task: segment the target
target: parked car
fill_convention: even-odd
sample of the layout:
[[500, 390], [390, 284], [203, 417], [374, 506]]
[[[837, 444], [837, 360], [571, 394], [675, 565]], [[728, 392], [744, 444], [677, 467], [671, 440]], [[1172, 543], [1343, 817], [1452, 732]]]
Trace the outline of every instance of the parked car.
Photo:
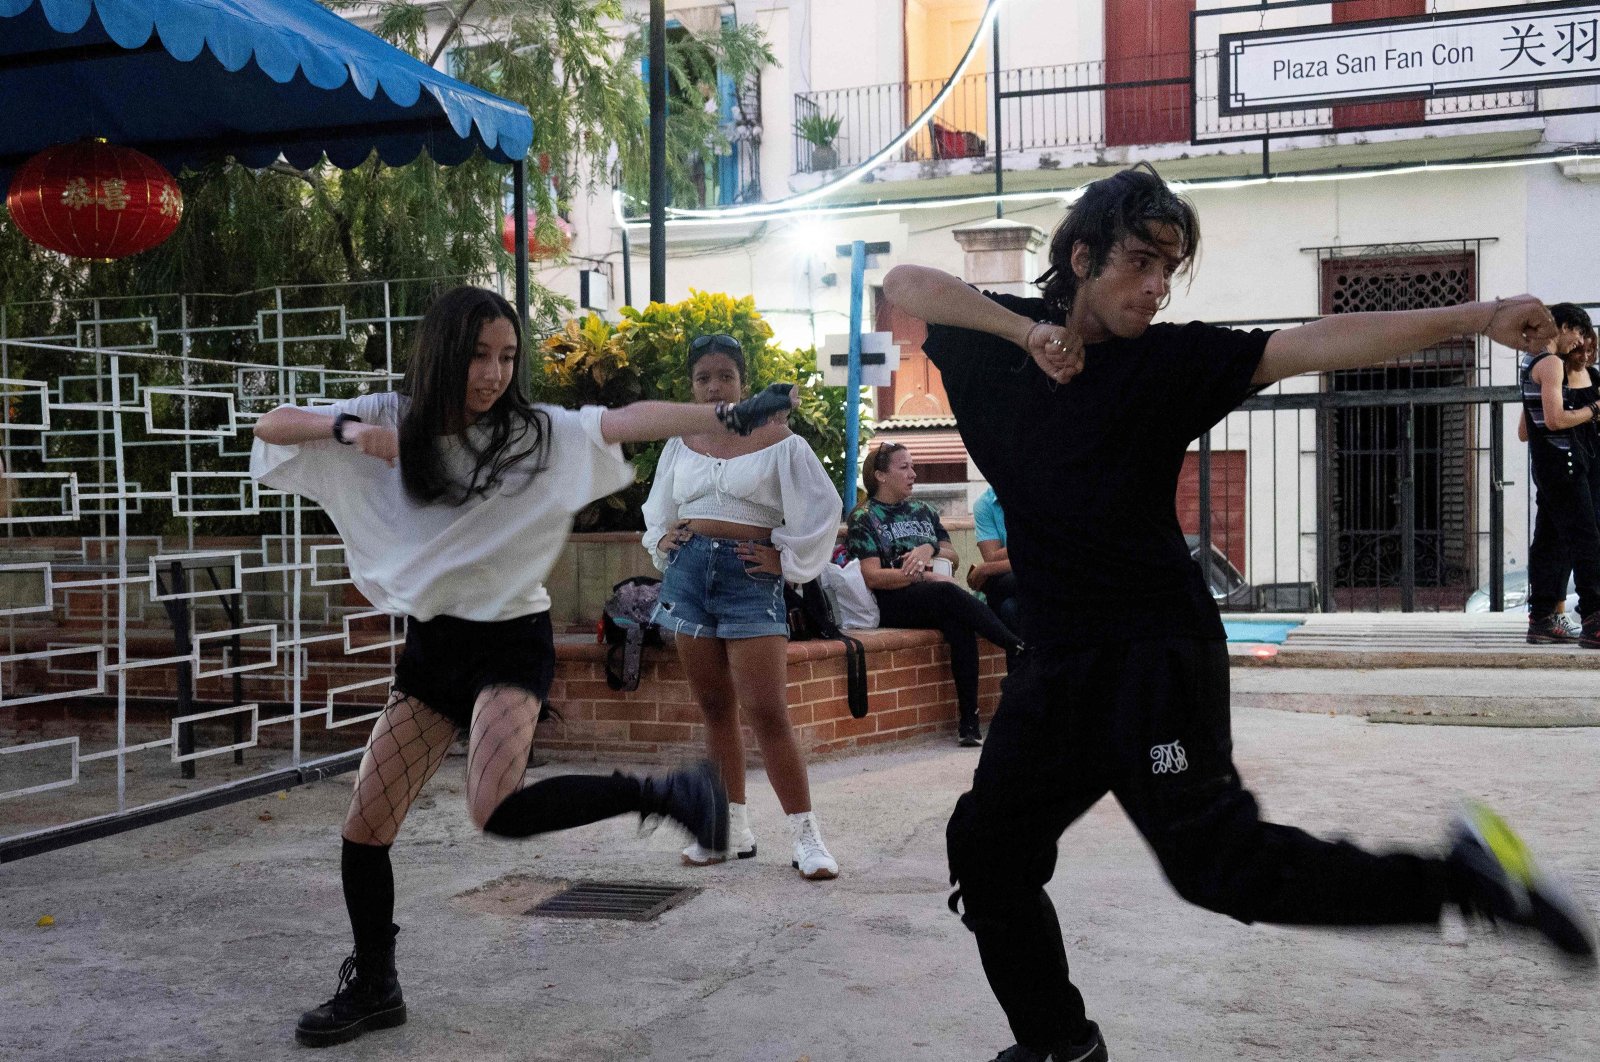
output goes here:
[[1202, 560], [1198, 535], [1185, 535], [1191, 556], [1200, 566], [1214, 600], [1221, 610], [1228, 611], [1305, 613], [1317, 611], [1319, 604], [1319, 596], [1315, 582], [1294, 582], [1250, 584], [1215, 543], [1211, 544], [1209, 557]]
[[[1528, 573], [1526, 568], [1504, 570], [1504, 611], [1517, 611], [1527, 608]], [[1490, 587], [1486, 584], [1469, 596], [1464, 607], [1465, 612], [1486, 612], [1490, 610]], [[1566, 601], [1568, 611], [1576, 616], [1578, 599], [1573, 579], [1569, 576]]]
[[1215, 543], [1211, 543], [1209, 559], [1202, 560], [1200, 553], [1199, 535], [1185, 535], [1191, 556], [1200, 566], [1214, 600], [1220, 609], [1253, 610], [1256, 606], [1256, 595], [1254, 589]]

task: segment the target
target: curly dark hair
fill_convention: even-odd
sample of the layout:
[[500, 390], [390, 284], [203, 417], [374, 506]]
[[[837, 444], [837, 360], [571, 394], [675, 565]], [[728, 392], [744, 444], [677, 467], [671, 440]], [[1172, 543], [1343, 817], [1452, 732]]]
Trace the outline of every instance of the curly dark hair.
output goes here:
[[1156, 245], [1155, 229], [1168, 225], [1177, 230], [1179, 239], [1180, 273], [1188, 271], [1198, 253], [1201, 232], [1197, 213], [1191, 202], [1171, 190], [1150, 164], [1142, 163], [1090, 184], [1066, 214], [1051, 238], [1048, 269], [1037, 279], [1052, 318], [1063, 322], [1070, 314], [1081, 282], [1071, 266], [1074, 247], [1083, 242], [1089, 251], [1089, 277], [1100, 275], [1112, 250], [1125, 239], [1134, 237]]
[[[398, 391], [410, 399], [399, 426], [400, 469], [407, 492], [418, 501], [428, 503], [443, 500], [456, 505], [497, 488], [511, 467], [533, 457], [532, 473], [542, 469], [549, 438], [548, 416], [530, 402], [527, 359], [523, 350], [521, 324], [509, 303], [495, 292], [464, 285], [442, 294], [429, 308], [421, 321], [417, 343]], [[476, 423], [489, 433], [482, 449], [464, 428], [464, 409], [469, 367], [483, 326], [498, 319], [510, 320], [518, 341], [511, 385]], [[441, 437], [458, 433], [475, 460], [468, 483], [457, 482], [447, 469], [440, 448]]]

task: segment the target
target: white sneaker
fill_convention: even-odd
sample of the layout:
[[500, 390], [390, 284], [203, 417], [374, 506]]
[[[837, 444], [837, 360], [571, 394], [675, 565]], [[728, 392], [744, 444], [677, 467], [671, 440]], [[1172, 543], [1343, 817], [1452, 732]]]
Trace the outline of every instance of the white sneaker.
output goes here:
[[788, 815], [794, 836], [794, 856], [792, 864], [808, 880], [826, 880], [836, 878], [840, 868], [821, 838], [819, 821], [813, 811]]
[[1582, 624], [1578, 617], [1572, 612], [1561, 612], [1555, 614], [1555, 620], [1561, 626], [1575, 639], [1582, 634]]
[[683, 864], [692, 866], [706, 866], [727, 862], [730, 852], [738, 859], [751, 859], [757, 855], [757, 843], [750, 826], [747, 805], [729, 802], [729, 850], [720, 851], [704, 848], [696, 841], [681, 852]]

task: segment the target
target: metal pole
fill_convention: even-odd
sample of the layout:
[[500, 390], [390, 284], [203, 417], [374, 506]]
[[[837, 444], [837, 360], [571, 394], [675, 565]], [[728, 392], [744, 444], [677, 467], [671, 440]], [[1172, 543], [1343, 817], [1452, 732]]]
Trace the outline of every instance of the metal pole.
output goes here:
[[526, 203], [525, 160], [518, 159], [512, 162], [513, 182], [513, 212], [515, 255], [515, 306], [524, 330], [528, 327], [529, 317], [528, 217]]
[[625, 223], [621, 231], [623, 287], [624, 305], [633, 306], [633, 291], [631, 261], [631, 244]]
[[1490, 404], [1490, 479], [1491, 485], [1490, 514], [1489, 565], [1490, 607], [1492, 612], [1503, 612], [1505, 608], [1504, 563], [1504, 506], [1505, 496], [1503, 418], [1503, 403], [1495, 402]]
[[667, 69], [664, 0], [651, 0], [650, 8], [649, 73], [649, 119], [650, 302], [666, 302], [666, 252], [665, 213], [667, 197], [666, 162], [666, 119]]
[[1334, 548], [1332, 462], [1333, 424], [1333, 410], [1324, 407], [1316, 409], [1315, 418], [1317, 439], [1316, 452], [1317, 503], [1316, 524], [1316, 560], [1321, 612], [1336, 612], [1333, 590]]
[[866, 246], [863, 240], [854, 240], [851, 246], [851, 298], [846, 407], [846, 461], [841, 491], [845, 512], [853, 508], [858, 461], [860, 420], [861, 358], [861, 337]]
[[1400, 477], [1401, 553], [1401, 610], [1408, 613], [1415, 610], [1416, 558], [1415, 449], [1414, 431], [1415, 423], [1415, 405], [1408, 403], [1403, 409], [1403, 426]]
[[995, 150], [995, 215], [998, 220], [1004, 217], [1004, 206], [1000, 198], [1003, 194], [1003, 128], [1002, 121], [1000, 20], [997, 15], [992, 25], [991, 64], [991, 79], [993, 87], [993, 127], [992, 134]]
[[[173, 627], [175, 655], [185, 657], [192, 653], [190, 602], [184, 596], [187, 592], [186, 575], [181, 561], [174, 560], [169, 563], [169, 577], [175, 599], [164, 603]], [[176, 717], [183, 718], [194, 714], [193, 695], [193, 670], [190, 660], [184, 659], [176, 662]], [[186, 722], [178, 725], [178, 754], [187, 756], [194, 752], [194, 723]], [[195, 778], [195, 761], [187, 758], [182, 762], [180, 770], [182, 779]]]

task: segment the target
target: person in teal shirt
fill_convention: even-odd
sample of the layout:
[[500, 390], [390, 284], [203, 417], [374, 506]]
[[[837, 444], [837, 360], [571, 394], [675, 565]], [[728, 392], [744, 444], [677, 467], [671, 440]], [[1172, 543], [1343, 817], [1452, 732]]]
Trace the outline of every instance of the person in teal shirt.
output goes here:
[[973, 508], [977, 546], [983, 560], [969, 569], [967, 579], [970, 589], [983, 593], [987, 603], [1008, 629], [1016, 632], [1021, 630], [1020, 611], [1016, 596], [1017, 581], [1009, 559], [1004, 511], [999, 502], [994, 489], [990, 486], [977, 500]]

